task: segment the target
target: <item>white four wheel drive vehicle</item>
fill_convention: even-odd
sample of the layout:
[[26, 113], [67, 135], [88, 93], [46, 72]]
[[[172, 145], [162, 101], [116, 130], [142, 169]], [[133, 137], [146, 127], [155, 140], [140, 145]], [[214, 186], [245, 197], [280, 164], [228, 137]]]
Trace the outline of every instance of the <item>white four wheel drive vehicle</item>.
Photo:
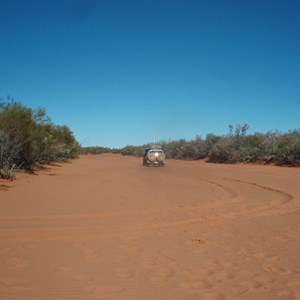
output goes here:
[[165, 155], [160, 145], [153, 145], [151, 146], [145, 150], [145, 153], [143, 157], [143, 165], [146, 166], [165, 166]]

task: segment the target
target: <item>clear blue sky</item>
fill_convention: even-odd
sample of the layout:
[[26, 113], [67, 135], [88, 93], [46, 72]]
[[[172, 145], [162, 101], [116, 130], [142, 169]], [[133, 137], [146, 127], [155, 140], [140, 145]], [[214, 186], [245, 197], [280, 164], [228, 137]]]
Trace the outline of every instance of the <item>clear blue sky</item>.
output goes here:
[[198, 135], [204, 138], [208, 132], [220, 135], [227, 134], [229, 124], [246, 123], [250, 125], [249, 133], [273, 130], [287, 131], [300, 128], [300, 1], [242, 0], [238, 1], [146, 0], [89, 0], [82, 1], [72, 0], [0, 0], [0, 97], [11, 96], [24, 105], [31, 108], [44, 107], [55, 124], [66, 125], [73, 131], [77, 140], [85, 146], [98, 145], [117, 148], [127, 145], [140, 145], [154, 140], [191, 139]]

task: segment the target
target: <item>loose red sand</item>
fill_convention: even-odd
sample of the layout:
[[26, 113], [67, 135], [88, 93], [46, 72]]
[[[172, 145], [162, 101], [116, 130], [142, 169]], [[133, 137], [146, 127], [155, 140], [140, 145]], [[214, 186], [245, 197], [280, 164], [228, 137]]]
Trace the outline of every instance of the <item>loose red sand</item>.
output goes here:
[[0, 181], [0, 299], [28, 299], [32, 300], [69, 299], [181, 300], [198, 299], [212, 300], [235, 299], [300, 299], [300, 169], [268, 166], [223, 165], [169, 160], [165, 168], [143, 168], [141, 159], [114, 155], [83, 156], [79, 159], [40, 171], [35, 175], [18, 174], [15, 182]]

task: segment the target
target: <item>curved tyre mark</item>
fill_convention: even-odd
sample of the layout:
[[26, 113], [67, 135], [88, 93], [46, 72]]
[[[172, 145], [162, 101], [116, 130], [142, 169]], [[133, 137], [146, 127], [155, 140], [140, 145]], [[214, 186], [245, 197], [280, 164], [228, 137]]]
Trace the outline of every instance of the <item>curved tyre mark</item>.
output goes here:
[[[220, 215], [226, 218], [232, 218], [241, 217], [259, 212], [267, 211], [292, 201], [293, 196], [289, 193], [255, 183], [224, 177], [223, 180], [247, 185], [258, 189], [262, 189], [279, 195], [279, 200], [268, 200], [261, 202], [252, 203], [252, 207], [247, 207], [244, 202], [240, 201], [238, 197], [245, 194], [236, 191], [234, 187], [229, 187], [220, 183], [200, 178], [197, 180], [214, 186], [214, 191], [223, 191], [225, 194], [225, 198], [219, 199], [218, 206], [204, 206], [199, 203], [199, 206], [171, 207], [160, 210], [154, 209], [143, 212], [139, 211], [128, 211], [120, 213], [95, 214], [59, 215], [46, 215], [41, 217], [31, 216], [15, 216], [3, 217], [0, 221], [2, 234], [6, 233], [11, 236], [17, 236], [26, 232], [31, 232], [31, 235], [38, 235], [42, 232], [48, 232], [48, 236], [56, 236], [70, 234], [81, 234], [85, 232], [105, 234], [110, 233], [110, 234], [119, 233], [124, 230], [133, 232], [141, 230], [151, 230], [159, 228], [164, 228], [199, 222], [214, 221], [216, 223]], [[172, 213], [173, 218], [167, 222], [162, 218], [159, 218], [158, 215], [164, 213]], [[140, 220], [139, 215], [148, 217], [147, 221], [141, 229], [137, 224]], [[122, 220], [126, 221], [127, 226], [121, 226]], [[155, 215], [155, 223], [152, 221]], [[231, 201], [235, 198], [234, 203]], [[189, 214], [193, 211], [193, 215]], [[118, 220], [117, 224], [114, 220]]]
[[219, 183], [212, 181], [201, 179], [199, 179], [200, 181], [211, 184], [212, 185], [216, 186], [222, 189], [228, 193], [229, 194], [231, 198], [238, 196], [238, 193], [234, 191], [234, 190], [223, 185]]
[[222, 179], [229, 181], [231, 181], [246, 184], [250, 185], [266, 190], [280, 194], [284, 198], [283, 203], [287, 203], [293, 200], [294, 197], [290, 194], [284, 191], [283, 191], [269, 187], [258, 184], [259, 183], [243, 181], [238, 179], [232, 179], [223, 177], [225, 178]]

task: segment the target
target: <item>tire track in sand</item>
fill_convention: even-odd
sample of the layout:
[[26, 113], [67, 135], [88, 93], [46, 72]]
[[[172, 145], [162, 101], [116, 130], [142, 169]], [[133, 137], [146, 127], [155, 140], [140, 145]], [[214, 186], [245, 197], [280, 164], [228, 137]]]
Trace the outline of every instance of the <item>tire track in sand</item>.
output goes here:
[[[110, 233], [111, 234], [127, 231], [151, 230], [162, 227], [164, 228], [205, 221], [215, 221], [221, 217], [225, 218], [242, 217], [260, 212], [269, 211], [291, 202], [294, 198], [291, 194], [277, 189], [261, 185], [254, 182], [250, 182], [234, 179], [224, 177], [223, 180], [231, 182], [238, 183], [239, 187], [233, 188], [217, 182], [200, 178], [198, 180], [213, 186], [226, 197], [214, 204], [213, 211], [211, 208], [211, 202], [205, 205], [201, 204], [191, 207], [184, 207], [166, 208], [158, 210], [154, 209], [145, 211], [126, 211], [119, 213], [93, 214], [61, 215], [49, 215], [37, 216], [33, 215], [1, 217], [0, 222], [0, 232], [3, 236], [8, 235], [11, 237], [21, 235], [29, 232], [34, 235], [39, 235], [44, 232], [47, 232], [49, 236], [59, 236], [61, 232], [64, 236], [68, 233], [82, 233], [86, 232], [104, 234]], [[262, 190], [270, 194], [266, 197], [259, 197], [261, 201], [256, 201], [255, 205], [244, 207], [244, 204], [253, 202], [249, 196], [240, 203], [234, 202], [235, 207], [233, 211], [230, 202], [244, 195], [236, 191], [240, 189], [240, 185], [247, 185], [253, 188], [256, 195]], [[177, 220], [165, 222], [156, 218], [155, 223], [152, 222], [151, 216], [162, 214], [173, 214], [173, 218], [176, 219], [176, 213], [181, 216]], [[147, 220], [148, 216], [148, 220], [140, 230], [137, 225], [141, 219]], [[190, 216], [186, 217], [182, 214], [187, 213], [193, 212], [194, 217]], [[125, 223], [120, 225], [115, 224], [114, 220], [118, 220], [118, 223]]]

